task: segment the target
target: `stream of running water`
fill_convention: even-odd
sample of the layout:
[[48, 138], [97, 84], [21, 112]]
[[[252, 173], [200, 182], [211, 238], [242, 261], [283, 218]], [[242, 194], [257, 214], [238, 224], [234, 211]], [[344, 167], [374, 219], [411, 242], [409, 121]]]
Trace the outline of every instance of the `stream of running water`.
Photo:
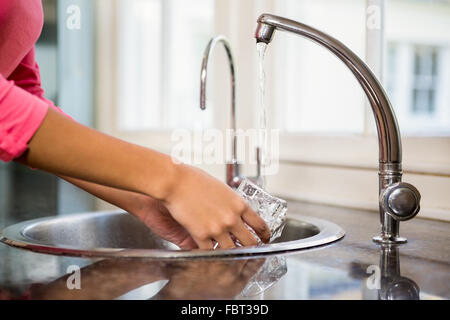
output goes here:
[[266, 43], [261, 42], [257, 43], [257, 48], [259, 64], [259, 98], [260, 96], [258, 112], [257, 110], [258, 124], [257, 130], [258, 136], [257, 146], [259, 149], [260, 160], [261, 166], [261, 185], [264, 189], [266, 186], [266, 168], [270, 163], [270, 159], [268, 147], [268, 128], [267, 107], [265, 101], [265, 97], [266, 77], [264, 67], [264, 61], [267, 45]]

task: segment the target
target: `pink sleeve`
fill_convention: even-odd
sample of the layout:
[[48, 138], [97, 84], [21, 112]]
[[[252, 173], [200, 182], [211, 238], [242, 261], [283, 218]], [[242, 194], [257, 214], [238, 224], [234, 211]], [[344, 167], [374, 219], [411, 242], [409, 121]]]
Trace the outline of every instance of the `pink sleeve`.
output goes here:
[[51, 107], [56, 110], [72, 119], [70, 116], [63, 112], [60, 108], [55, 106], [53, 102], [49, 100], [44, 97], [44, 91], [42, 88], [41, 83], [40, 72], [39, 67], [35, 59], [35, 49], [34, 46], [27, 55], [23, 59], [18, 66], [14, 71], [9, 78], [13, 80], [17, 86], [23, 89], [47, 103]]
[[24, 58], [10, 76], [6, 80], [0, 73], [0, 159], [7, 162], [13, 160], [18, 157], [27, 149], [29, 141], [40, 126], [46, 114], [49, 107], [53, 108], [71, 118], [58, 108], [49, 100], [44, 97], [44, 92], [41, 86], [39, 68], [36, 62], [33, 48]]
[[9, 81], [0, 75], [0, 159], [7, 162], [19, 157], [27, 148], [28, 143], [41, 124], [48, 110], [48, 103], [15, 85], [13, 81]]

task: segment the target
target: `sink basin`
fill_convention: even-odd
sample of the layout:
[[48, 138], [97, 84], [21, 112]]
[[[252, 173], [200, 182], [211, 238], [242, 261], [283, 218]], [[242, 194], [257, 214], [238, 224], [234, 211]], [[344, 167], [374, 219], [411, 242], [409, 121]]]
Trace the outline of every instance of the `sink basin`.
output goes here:
[[159, 237], [132, 215], [122, 211], [113, 211], [111, 212], [102, 212], [86, 213], [37, 219], [16, 224], [5, 229], [0, 236], [0, 241], [8, 245], [37, 252], [60, 255], [96, 257], [139, 257], [169, 259], [180, 258], [195, 258], [257, 255], [303, 249], [324, 245], [338, 240], [344, 236], [344, 231], [338, 226], [333, 223], [323, 220], [294, 214], [290, 214], [281, 237], [271, 244], [252, 247], [244, 247], [222, 250], [181, 250], [174, 244]]

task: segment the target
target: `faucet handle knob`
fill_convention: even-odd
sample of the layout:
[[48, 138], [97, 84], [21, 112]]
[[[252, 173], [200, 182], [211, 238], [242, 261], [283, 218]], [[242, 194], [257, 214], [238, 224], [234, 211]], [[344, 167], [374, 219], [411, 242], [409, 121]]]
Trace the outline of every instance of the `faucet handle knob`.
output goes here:
[[420, 202], [421, 196], [418, 190], [412, 185], [408, 183], [403, 182], [399, 182], [391, 185], [384, 189], [380, 198], [380, 204], [383, 210], [391, 216], [398, 221], [403, 221], [411, 219], [417, 215], [420, 210]]

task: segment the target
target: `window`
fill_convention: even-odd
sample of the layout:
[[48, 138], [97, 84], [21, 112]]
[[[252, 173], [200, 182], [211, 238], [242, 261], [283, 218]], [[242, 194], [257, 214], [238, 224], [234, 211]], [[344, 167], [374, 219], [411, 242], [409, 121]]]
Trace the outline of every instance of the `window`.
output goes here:
[[[396, 112], [402, 134], [406, 136], [450, 136], [450, 95], [447, 89], [450, 79], [450, 35], [442, 30], [450, 29], [450, 3], [446, 1], [414, 1], [388, 0], [387, 5], [385, 19], [386, 20], [385, 37], [387, 44], [384, 82]], [[412, 21], [420, 21], [420, 23], [412, 23]]]
[[[450, 5], [449, 1], [405, 0], [249, 0], [243, 1], [211, 0], [95, 0], [100, 4], [97, 55], [98, 128], [126, 140], [170, 154], [173, 143], [171, 139], [172, 128], [194, 129], [199, 125], [224, 129], [229, 115], [229, 95], [227, 66], [215, 63], [219, 70], [209, 85], [215, 85], [208, 98], [216, 105], [208, 109], [215, 114], [199, 111], [199, 76], [202, 54], [211, 37], [222, 33], [229, 38], [234, 53], [237, 71], [237, 127], [244, 129], [255, 128], [259, 103], [257, 54], [254, 38], [257, 17], [265, 12], [283, 16], [308, 24], [337, 38], [364, 60], [368, 57], [383, 68], [376, 67], [376, 72], [387, 90], [398, 120], [403, 138], [403, 165], [405, 181], [415, 184], [422, 194], [422, 216], [449, 219], [444, 210], [450, 210], [450, 200], [444, 195], [450, 186], [450, 43], [450, 20]], [[288, 33], [279, 32], [268, 47], [266, 55], [266, 101], [269, 117], [269, 127], [280, 129], [280, 172], [268, 178], [268, 190], [284, 197], [330, 204], [378, 210], [377, 174], [378, 144], [373, 117], [364, 93], [354, 76], [339, 60], [324, 48]], [[366, 30], [369, 3], [383, 8], [380, 15], [384, 27], [377, 35]], [[224, 169], [222, 165], [204, 165], [199, 166], [223, 180]], [[254, 174], [254, 166], [243, 167], [243, 174]]]
[[[397, 115], [402, 132], [405, 136], [418, 135], [450, 135], [450, 95], [446, 89], [450, 80], [450, 35], [442, 31], [450, 29], [450, 2], [388, 0], [384, 10], [384, 39], [386, 43], [384, 73], [380, 77], [386, 88]], [[370, 113], [365, 114], [366, 98], [355, 78], [343, 64], [325, 49], [304, 39], [299, 39], [292, 35], [277, 35], [277, 41], [284, 46], [282, 51], [275, 59], [275, 70], [283, 70], [270, 76], [277, 77], [276, 82], [277, 97], [274, 108], [284, 110], [279, 126], [287, 132], [305, 134], [355, 134], [376, 133], [373, 121], [366, 121], [365, 116], [372, 118]], [[366, 42], [371, 40], [366, 38], [366, 1], [294, 0], [281, 1], [280, 10], [282, 15], [303, 22], [329, 34], [340, 40], [364, 60], [368, 54], [378, 54], [373, 52], [366, 52]], [[378, 47], [380, 56], [383, 48]], [[411, 21], [421, 21], [421, 23], [411, 23]]]
[[412, 92], [413, 96], [412, 103], [412, 112], [416, 114], [424, 113], [425, 114], [433, 114], [436, 110], [436, 103], [437, 67], [437, 49], [433, 47], [419, 46], [414, 47], [414, 68]]
[[[118, 0], [118, 62], [119, 66], [118, 85], [118, 110], [117, 125], [120, 129], [129, 131], [154, 129], [189, 128], [210, 123], [212, 118], [205, 119], [205, 114], [211, 115], [211, 113], [200, 114], [199, 103], [199, 78], [202, 53], [213, 33], [214, 1], [204, 0], [191, 0], [188, 5], [183, 0]], [[203, 123], [199, 124], [196, 119], [202, 119]]]
[[450, 75], [448, 64], [444, 60], [445, 46], [432, 46], [420, 44], [400, 43], [389, 43], [387, 51], [386, 74], [385, 82], [386, 88], [396, 111], [403, 134], [408, 135], [422, 134], [431, 135], [448, 135], [450, 131], [450, 96], [446, 93], [442, 84], [446, 75]]
[[157, 0], [134, 0], [130, 1], [122, 0], [119, 4], [119, 50], [119, 89], [118, 126], [125, 130], [140, 129], [146, 129], [158, 127], [162, 118], [162, 97], [161, 93], [162, 85], [162, 38], [162, 2]]

